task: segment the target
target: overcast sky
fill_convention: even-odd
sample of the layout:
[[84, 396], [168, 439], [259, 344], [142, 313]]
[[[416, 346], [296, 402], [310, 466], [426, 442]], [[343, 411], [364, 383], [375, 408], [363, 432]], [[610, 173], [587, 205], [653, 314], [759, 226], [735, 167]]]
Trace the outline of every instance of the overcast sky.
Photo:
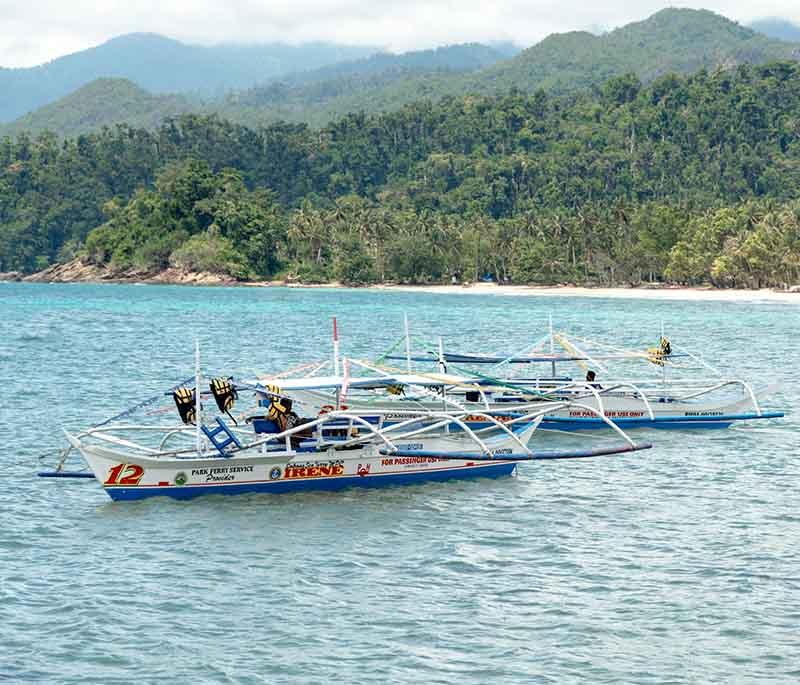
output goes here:
[[614, 0], [594, 4], [583, 0], [0, 0], [0, 66], [30, 66], [95, 45], [119, 34], [144, 31], [155, 32], [193, 43], [284, 41], [292, 43], [315, 40], [364, 45], [379, 45], [395, 52], [468, 41], [510, 40], [527, 47], [551, 33], [579, 29], [608, 29], [644, 18], [667, 6], [707, 8], [743, 23], [765, 16], [779, 16], [800, 23], [800, 0], [710, 0], [706, 3]]

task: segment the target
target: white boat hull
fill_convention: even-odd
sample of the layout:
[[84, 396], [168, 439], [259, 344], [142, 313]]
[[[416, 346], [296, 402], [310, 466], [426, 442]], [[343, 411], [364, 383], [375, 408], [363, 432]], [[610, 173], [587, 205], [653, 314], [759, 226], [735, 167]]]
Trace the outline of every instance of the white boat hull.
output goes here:
[[[377, 487], [461, 478], [510, 476], [516, 468], [516, 461], [492, 461], [408, 456], [409, 451], [452, 451], [454, 447], [464, 448], [464, 440], [444, 437], [437, 438], [427, 437], [418, 441], [401, 442], [395, 446], [404, 452], [404, 456], [381, 455], [382, 444], [368, 444], [355, 449], [337, 450], [332, 448], [322, 451], [261, 453], [258, 448], [238, 452], [229, 458], [219, 456], [179, 458], [153, 458], [143, 455], [129, 455], [116, 450], [77, 441], [72, 443], [81, 453], [108, 495], [115, 500], [134, 500], [157, 496], [165, 496], [182, 499], [211, 494], [280, 493], [307, 490], [339, 490], [350, 487]], [[510, 454], [512, 446], [493, 450], [496, 455], [504, 449]]]
[[[725, 428], [736, 421], [777, 418], [784, 416], [782, 412], [755, 412], [752, 400], [748, 397], [725, 398], [684, 401], [667, 397], [651, 399], [648, 403], [628, 393], [616, 393], [602, 396], [602, 407], [593, 396], [581, 396], [580, 406], [565, 406], [551, 411], [543, 416], [542, 425], [543, 429], [574, 430], [605, 429], [609, 425], [596, 413], [586, 408], [604, 412], [606, 417], [623, 429], [635, 427], [649, 427], [673, 429], [694, 428]], [[418, 408], [422, 411], [442, 409], [442, 402], [391, 400], [361, 402], [351, 398], [349, 404], [350, 410], [361, 411], [368, 417], [370, 411], [390, 412], [383, 417], [384, 425], [407, 417], [401, 414], [393, 417], [391, 413], [392, 409], [412, 410]], [[498, 412], [506, 412], [512, 416], [520, 402], [490, 402], [488, 407], [483, 403], [468, 403], [461, 401], [460, 406], [467, 412], [474, 411], [475, 415], [466, 417], [464, 421], [474, 429], [488, 425], [480, 413], [489, 411], [499, 418]], [[530, 412], [532, 404], [529, 399], [526, 406]]]

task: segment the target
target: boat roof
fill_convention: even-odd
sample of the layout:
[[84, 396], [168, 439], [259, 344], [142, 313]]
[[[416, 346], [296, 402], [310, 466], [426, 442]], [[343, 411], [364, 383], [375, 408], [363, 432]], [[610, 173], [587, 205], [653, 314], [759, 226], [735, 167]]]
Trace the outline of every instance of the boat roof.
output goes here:
[[260, 378], [254, 385], [262, 385], [271, 384], [279, 387], [281, 391], [302, 390], [333, 389], [345, 387], [363, 389], [377, 389], [392, 386], [406, 386], [411, 385], [425, 387], [432, 387], [468, 385], [474, 386], [481, 383], [477, 379], [449, 374], [395, 374], [387, 376], [360, 376], [346, 377], [341, 375], [319, 376], [300, 378]]
[[[532, 356], [518, 356], [510, 357], [479, 355], [475, 354], [450, 353], [444, 352], [442, 361], [452, 363], [489, 364], [511, 363], [515, 364], [528, 363], [540, 363], [582, 361], [590, 360], [585, 356], [563, 355], [552, 354]], [[431, 353], [427, 355], [410, 356], [410, 362], [436, 362], [441, 361], [438, 354]], [[390, 355], [385, 359], [396, 361], [407, 360], [406, 356]]]
[[[479, 364], [486, 364], [497, 365], [502, 363], [517, 364], [590, 361], [597, 360], [628, 360], [634, 358], [647, 358], [647, 352], [638, 352], [588, 355], [544, 354], [532, 356], [515, 356], [509, 357], [445, 352], [441, 358], [446, 363]], [[408, 357], [397, 355], [387, 355], [385, 359], [395, 361], [405, 361], [435, 363], [440, 362], [440, 356], [434, 353], [419, 355]], [[670, 358], [688, 356], [682, 353], [671, 353]]]

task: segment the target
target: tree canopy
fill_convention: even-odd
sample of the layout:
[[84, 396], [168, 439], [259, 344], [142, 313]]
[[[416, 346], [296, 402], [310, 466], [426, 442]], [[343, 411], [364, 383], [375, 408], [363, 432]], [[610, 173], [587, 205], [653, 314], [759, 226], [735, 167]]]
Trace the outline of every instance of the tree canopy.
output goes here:
[[800, 65], [791, 61], [688, 76], [667, 75], [645, 85], [633, 74], [621, 75], [579, 95], [564, 97], [513, 90], [498, 96], [448, 97], [437, 103], [421, 101], [384, 114], [353, 113], [320, 129], [284, 122], [254, 129], [213, 116], [181, 115], [150, 131], [122, 125], [63, 141], [50, 134], [0, 140], [0, 270], [35, 270], [79, 252], [100, 263], [154, 270], [171, 263], [198, 265], [218, 254], [220, 267], [237, 278], [287, 276], [307, 280], [424, 282], [485, 276], [521, 282], [635, 282], [666, 279], [690, 283], [709, 281], [722, 285], [765, 285], [799, 281]]

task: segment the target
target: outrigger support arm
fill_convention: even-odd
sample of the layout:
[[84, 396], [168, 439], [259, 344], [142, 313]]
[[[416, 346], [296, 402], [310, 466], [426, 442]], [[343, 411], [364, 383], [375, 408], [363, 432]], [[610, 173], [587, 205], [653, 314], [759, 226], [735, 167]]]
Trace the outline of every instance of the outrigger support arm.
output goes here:
[[[345, 417], [349, 419], [351, 424], [356, 423], [368, 429], [370, 434], [380, 438], [386, 444], [389, 449], [397, 449], [394, 445], [385, 435], [385, 431], [375, 429], [374, 426], [360, 416], [349, 414], [345, 411], [331, 412], [325, 415], [326, 417], [333, 416], [334, 418], [341, 417]], [[351, 444], [356, 444], [364, 441], [365, 437], [361, 437], [342, 443], [326, 443], [318, 438], [318, 447], [332, 446], [335, 448], [341, 448]], [[303, 424], [305, 428], [311, 424]]]
[[749, 383], [742, 380], [738, 380], [734, 379], [721, 382], [716, 385], [688, 395], [683, 396], [677, 399], [684, 400], [690, 400], [702, 396], [731, 385], [737, 385], [742, 387], [749, 396], [753, 405], [754, 410], [759, 417], [763, 414], [756, 396]]
[[[394, 441], [433, 432], [443, 427], [456, 425], [475, 443], [481, 454], [491, 456], [493, 450], [480, 436], [490, 431], [497, 431], [511, 437], [527, 458], [531, 458], [532, 452], [509, 427], [522, 421], [533, 424], [536, 431], [544, 415], [565, 407], [577, 407], [598, 417], [620, 436], [630, 448], [636, 447], [634, 441], [600, 410], [582, 403], [565, 401], [544, 403], [540, 401], [514, 408], [517, 412], [526, 410], [530, 412], [509, 421], [500, 421], [495, 414], [506, 413], [508, 409], [482, 412], [431, 412], [421, 413], [416, 410], [390, 410], [376, 412], [381, 416], [389, 414], [409, 417], [399, 423], [377, 429], [356, 411], [335, 410], [313, 420], [248, 443], [243, 448], [231, 450], [231, 454], [270, 443], [286, 442], [286, 452], [294, 456], [289, 440], [291, 436], [337, 420], [346, 419], [351, 427], [356, 424], [366, 430], [364, 435], [344, 442], [317, 442], [317, 449], [329, 448], [338, 449], [376, 439], [380, 440], [389, 451], [399, 452]], [[107, 426], [91, 429], [77, 437], [68, 436], [71, 446], [80, 447], [79, 437], [94, 437], [155, 458], [165, 458], [196, 454], [196, 449], [174, 449], [167, 452], [154, 449], [107, 434], [111, 431], [126, 430], [166, 434], [162, 441], [162, 446], [170, 436], [181, 434], [187, 437], [193, 432], [188, 427], [131, 425], [113, 427]], [[467, 416], [477, 416], [493, 425], [475, 431], [467, 423]], [[409, 427], [427, 421], [426, 425], [413, 430], [403, 430]]]
[[428, 433], [440, 427], [448, 426], [449, 424], [454, 423], [463, 429], [466, 434], [474, 440], [481, 449], [483, 453], [492, 453], [486, 445], [465, 422], [455, 415], [450, 415], [443, 412], [441, 413], [428, 414], [427, 416], [419, 416], [413, 421], [418, 423], [420, 419], [442, 417], [442, 421], [402, 435], [402, 439], [407, 439], [422, 434]]
[[679, 348], [673, 344], [672, 347], [673, 351], [676, 352], [680, 349], [681, 353], [686, 355], [690, 357], [690, 358], [709, 370], [714, 374], [718, 376], [724, 375], [716, 368], [701, 358], [693, 354], [686, 349], [682, 347]]
[[514, 359], [525, 354], [528, 351], [534, 352], [547, 342], [549, 339], [549, 334], [536, 342], [532, 349], [528, 345], [502, 360], [496, 364], [495, 364], [490, 368], [496, 369], [508, 364]]
[[[626, 381], [622, 381], [617, 383], [611, 387], [602, 389], [598, 394], [607, 394], [621, 388], [628, 388], [639, 395], [648, 413], [650, 420], [655, 420], [654, 413], [649, 399], [644, 391], [634, 383]], [[601, 411], [603, 408], [602, 403], [600, 405]], [[603, 412], [605, 414], [604, 409]]]
[[[567, 401], [554, 403], [546, 408], [542, 409], [540, 404], [524, 405], [515, 407], [515, 411], [519, 412], [528, 409], [538, 409], [538, 413], [527, 414], [504, 423], [507, 426], [527, 420], [529, 421], [538, 417], [543, 417], [550, 413], [566, 407], [576, 407], [584, 410], [596, 416], [604, 422], [630, 445], [635, 444], [631, 437], [626, 434], [622, 429], [602, 412], [588, 405], [576, 402]], [[492, 428], [487, 428], [476, 431], [480, 433]]]
[[[613, 446], [588, 450], [577, 450], [561, 452], [553, 451], [532, 452], [528, 454], [509, 454], [497, 455], [491, 454], [487, 455], [470, 452], [451, 452], [443, 456], [437, 452], [400, 450], [392, 454], [399, 456], [437, 457], [441, 459], [456, 460], [493, 461], [529, 461], [575, 459], [589, 458], [644, 450], [652, 448], [652, 443], [636, 443], [627, 447]], [[390, 454], [383, 450], [378, 450], [382, 454]]]

